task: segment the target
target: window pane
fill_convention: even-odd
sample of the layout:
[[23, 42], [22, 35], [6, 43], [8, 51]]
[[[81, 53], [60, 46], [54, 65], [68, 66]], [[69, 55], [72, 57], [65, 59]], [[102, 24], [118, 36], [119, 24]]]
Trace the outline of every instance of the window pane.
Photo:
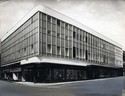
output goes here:
[[48, 35], [47, 38], [47, 43], [51, 44], [51, 36]]
[[49, 16], [47, 16], [47, 22], [51, 23], [51, 17]]
[[42, 42], [46, 43], [46, 34], [42, 34]]
[[46, 21], [42, 21], [42, 27], [45, 28], [46, 28]]
[[61, 51], [61, 55], [63, 58], [64, 54], [64, 48], [62, 46]]
[[52, 53], [52, 49], [51, 44], [47, 44], [47, 53]]
[[57, 55], [61, 55], [61, 50], [60, 46], [57, 46]]
[[56, 37], [52, 37], [52, 44], [55, 45], [56, 45]]
[[46, 22], [46, 15], [44, 14], [42, 14], [42, 20], [45, 20]]
[[52, 54], [56, 54], [56, 46], [52, 46]]
[[44, 42], [42, 45], [42, 52], [45, 53], [46, 53], [46, 44]]

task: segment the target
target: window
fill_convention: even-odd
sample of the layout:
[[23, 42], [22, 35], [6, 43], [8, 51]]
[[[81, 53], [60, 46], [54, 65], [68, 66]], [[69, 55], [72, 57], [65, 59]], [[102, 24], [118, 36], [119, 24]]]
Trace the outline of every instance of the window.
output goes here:
[[103, 48], [103, 44], [101, 42], [101, 48]]
[[65, 48], [61, 47], [61, 54], [62, 58], [64, 55], [64, 49]]
[[59, 38], [61, 36], [60, 33], [57, 33], [57, 37]]
[[83, 51], [83, 58], [84, 60], [86, 56], [85, 51], [84, 49]]
[[52, 27], [52, 31], [56, 31], [56, 27], [53, 23]]
[[52, 54], [54, 54], [55, 56], [56, 52], [56, 46], [54, 44], [52, 47]]
[[76, 33], [77, 32], [73, 31], [73, 36], [74, 40], [76, 37]]
[[47, 35], [51, 35], [51, 30], [47, 30]]
[[76, 58], [76, 49], [77, 48], [73, 47], [73, 58]]
[[51, 44], [52, 38], [49, 34], [47, 37], [47, 43], [50, 44]]
[[46, 21], [42, 21], [42, 27], [45, 28], [46, 28]]
[[47, 23], [47, 29], [50, 30], [51, 30], [51, 23]]
[[[105, 44], [103, 44], [103, 48], [105, 49]], [[114, 51], [114, 50], [113, 49], [113, 51]]]
[[24, 48], [24, 55], [26, 55], [26, 48]]
[[34, 53], [34, 46], [35, 45], [31, 44], [31, 53]]
[[68, 29], [68, 25], [69, 24], [65, 23], [65, 28]]
[[51, 22], [51, 17], [49, 16], [47, 16], [47, 20], [50, 24]]
[[56, 43], [56, 39], [53, 35], [52, 40], [52, 44], [55, 45]]
[[88, 37], [86, 37], [86, 42], [89, 42], [87, 41]]
[[57, 46], [57, 55], [61, 55], [61, 50], [60, 46]]
[[68, 40], [68, 36], [65, 36], [65, 40]]
[[18, 51], [18, 55], [20, 58], [20, 53], [21, 53], [19, 49]]
[[57, 20], [57, 25], [60, 26], [60, 20]]
[[77, 48], [77, 56], [75, 57], [79, 58], [80, 56], [79, 48]]
[[64, 22], [61, 22], [61, 27], [64, 27]]
[[50, 44], [47, 44], [47, 51], [48, 53], [52, 53], [52, 48]]
[[44, 43], [42, 43], [42, 52], [45, 53], [46, 53], [46, 44]]
[[73, 31], [69, 30], [69, 36], [72, 36], [72, 32]]
[[46, 21], [46, 14], [42, 14], [42, 19]]
[[69, 56], [69, 49], [67, 48], [65, 48], [65, 56]]
[[69, 25], [69, 30], [72, 30], [72, 25]]
[[85, 55], [86, 53], [85, 57], [87, 61], [88, 59], [88, 51], [87, 49]]
[[77, 33], [77, 40], [79, 40], [79, 33]]
[[42, 33], [46, 34], [46, 29], [44, 28], [42, 28]]
[[80, 35], [80, 39], [82, 42], [82, 35]]
[[31, 18], [31, 25], [33, 22], [33, 18]]
[[55, 24], [56, 24], [56, 19], [54, 18], [52, 18], [52, 23]]

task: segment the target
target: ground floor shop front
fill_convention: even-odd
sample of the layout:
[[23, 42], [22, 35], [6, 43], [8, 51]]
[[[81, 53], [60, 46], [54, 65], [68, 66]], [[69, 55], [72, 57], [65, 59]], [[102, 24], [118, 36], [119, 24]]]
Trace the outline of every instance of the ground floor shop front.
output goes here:
[[2, 71], [1, 76], [2, 79], [18, 81], [35, 82], [42, 82], [40, 83], [46, 82], [44, 83], [51, 82], [63, 82], [70, 81], [85, 80], [92, 79], [105, 78], [121, 76], [123, 75], [123, 70], [122, 68], [118, 68], [106, 67], [92, 65], [86, 66], [81, 66], [65, 65], [61, 64], [45, 63], [34, 63], [22, 65], [19, 64], [21, 63], [17, 63], [17, 64], [10, 65], [5, 67], [2, 67]]

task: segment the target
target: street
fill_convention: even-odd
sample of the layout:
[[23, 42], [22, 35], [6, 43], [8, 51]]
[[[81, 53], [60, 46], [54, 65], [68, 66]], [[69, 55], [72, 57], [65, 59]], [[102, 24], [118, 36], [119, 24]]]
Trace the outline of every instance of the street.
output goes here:
[[118, 77], [116, 78], [104, 79], [103, 81], [102, 79], [96, 80], [80, 81], [80, 82], [65, 84], [49, 85], [48, 85], [38, 86], [32, 86], [18, 83], [2, 81], [0, 79], [0, 96], [125, 96], [125, 77]]

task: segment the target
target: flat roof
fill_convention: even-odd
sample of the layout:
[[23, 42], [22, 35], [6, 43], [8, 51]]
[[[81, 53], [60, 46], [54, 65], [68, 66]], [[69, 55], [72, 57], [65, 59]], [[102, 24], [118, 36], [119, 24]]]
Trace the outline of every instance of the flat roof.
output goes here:
[[108, 42], [113, 44], [121, 48], [123, 47], [118, 43], [103, 35], [88, 27], [70, 18], [52, 9], [42, 5], [39, 5], [34, 8], [29, 12], [18, 22], [17, 23], [15, 26], [10, 29], [7, 33], [1, 40], [2, 41], [3, 41], [10, 35], [18, 28], [24, 23], [33, 15], [37, 12], [39, 11], [49, 15], [56, 18], [68, 23], [75, 26], [88, 32], [89, 33], [90, 33], [106, 41], [108, 41]]

